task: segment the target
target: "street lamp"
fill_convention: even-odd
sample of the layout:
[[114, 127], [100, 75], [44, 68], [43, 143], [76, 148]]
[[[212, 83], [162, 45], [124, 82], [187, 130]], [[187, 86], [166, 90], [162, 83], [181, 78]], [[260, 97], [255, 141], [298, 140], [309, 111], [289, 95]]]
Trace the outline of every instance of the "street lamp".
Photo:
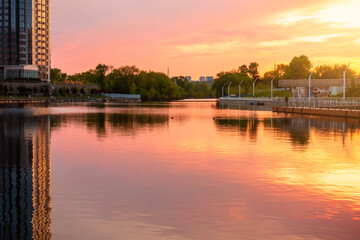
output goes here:
[[239, 98], [241, 98], [241, 86], [243, 82], [243, 79], [239, 85]]
[[258, 79], [257, 77], [253, 83], [253, 97], [255, 97], [255, 84]]
[[314, 72], [312, 72], [309, 77], [309, 101], [311, 98], [311, 78]]
[[273, 79], [271, 81], [271, 100], [273, 100], [273, 82], [275, 79], [277, 75], [275, 75]]
[[228, 86], [228, 98], [230, 98], [230, 87], [232, 83], [231, 81], [230, 84]]
[[350, 66], [350, 62], [346, 69], [343, 73], [343, 98], [345, 101], [346, 95], [346, 73]]
[[222, 97], [224, 97], [224, 88], [226, 84], [226, 82], [222, 87]]

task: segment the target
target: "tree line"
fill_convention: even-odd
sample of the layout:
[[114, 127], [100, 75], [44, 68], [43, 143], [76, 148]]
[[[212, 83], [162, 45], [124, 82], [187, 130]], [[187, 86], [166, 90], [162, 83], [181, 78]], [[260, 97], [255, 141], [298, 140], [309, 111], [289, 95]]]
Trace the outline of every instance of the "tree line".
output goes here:
[[80, 81], [86, 84], [96, 84], [101, 92], [106, 93], [140, 94], [141, 94], [142, 100], [149, 101], [165, 101], [189, 98], [206, 98], [213, 97], [210, 88], [206, 83], [194, 82], [190, 82], [184, 77], [169, 78], [165, 73], [150, 71], [143, 71], [135, 66], [124, 66], [117, 68], [103, 64], [99, 64], [96, 68], [85, 72], [72, 75], [67, 75], [66, 73], [62, 73], [60, 69], [51, 69], [51, 79], [52, 83], [58, 83], [65, 82], [65, 80], [72, 81]]
[[[59, 83], [67, 81], [80, 81], [86, 84], [96, 84], [100, 92], [107, 93], [141, 94], [142, 100], [149, 101], [165, 101], [189, 98], [200, 98], [221, 97], [223, 93], [223, 87], [225, 84], [224, 93], [228, 95], [227, 86], [231, 83], [230, 93], [238, 93], [238, 86], [242, 82], [241, 93], [242, 96], [252, 96], [253, 86], [254, 79], [259, 79], [256, 83], [257, 96], [269, 96], [271, 80], [276, 76], [273, 87], [277, 88], [279, 79], [307, 79], [309, 75], [313, 72], [313, 78], [322, 79], [335, 79], [342, 78], [343, 71], [349, 66], [345, 65], [322, 65], [314, 67], [309, 58], [304, 55], [292, 59], [289, 64], [277, 64], [274, 69], [266, 72], [261, 77], [258, 70], [259, 64], [253, 61], [248, 65], [244, 64], [235, 69], [218, 73], [211, 87], [205, 82], [190, 82], [183, 76], [171, 78], [164, 73], [151, 71], [145, 71], [141, 70], [135, 66], [124, 66], [117, 68], [103, 64], [99, 64], [96, 68], [85, 72], [72, 75], [68, 75], [59, 69], [51, 69], [51, 79], [52, 83]], [[360, 96], [360, 87], [352, 84], [348, 91], [348, 96]], [[350, 68], [347, 72], [347, 78], [353, 80], [357, 77], [355, 71]], [[275, 95], [282, 96], [289, 95], [291, 91], [277, 91]]]
[[[275, 69], [265, 72], [261, 78], [258, 69], [259, 65], [255, 62], [250, 63], [247, 67], [247, 64], [241, 65], [238, 69], [234, 69], [230, 71], [218, 73], [212, 88], [215, 92], [217, 97], [222, 97], [222, 87], [225, 86], [224, 90], [225, 94], [228, 94], [227, 90], [227, 86], [231, 83], [230, 93], [238, 93], [238, 86], [242, 81], [241, 95], [246, 96], [252, 96], [253, 87], [253, 83], [258, 77], [258, 81], [256, 82], [257, 96], [270, 96], [271, 81], [275, 76], [274, 83], [274, 88], [278, 87], [279, 80], [284, 79], [307, 79], [312, 72], [313, 74], [312, 79], [340, 79], [343, 77], [343, 73], [349, 66], [345, 64], [339, 65], [321, 65], [314, 68], [309, 58], [304, 55], [293, 58], [289, 64], [278, 64], [273, 68]], [[360, 96], [360, 86], [356, 86], [354, 83], [355, 78], [357, 77], [356, 73], [353, 69], [349, 68], [346, 74], [347, 79], [351, 79], [352, 81], [351, 87], [347, 91], [347, 96], [352, 97]], [[281, 91], [274, 93], [282, 96], [289, 95], [291, 92]]]

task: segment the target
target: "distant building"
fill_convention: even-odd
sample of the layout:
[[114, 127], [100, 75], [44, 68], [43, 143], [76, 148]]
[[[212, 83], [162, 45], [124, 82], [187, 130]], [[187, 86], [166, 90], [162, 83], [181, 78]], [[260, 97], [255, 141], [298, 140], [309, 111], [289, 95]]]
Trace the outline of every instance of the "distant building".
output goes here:
[[214, 81], [214, 77], [212, 76], [207, 76], [206, 79], [207, 83], [208, 82]]
[[50, 67], [51, 63], [50, 44], [50, 21], [50, 0], [11, 0], [5, 1], [0, 1], [0, 9], [1, 13], [0, 17], [0, 80], [12, 80], [36, 78], [45, 81], [50, 81]]
[[205, 82], [206, 80], [207, 79], [203, 76], [202, 75], [199, 79], [200, 82]]
[[190, 83], [192, 81], [192, 77], [190, 76], [186, 76], [185, 79], [187, 79]]

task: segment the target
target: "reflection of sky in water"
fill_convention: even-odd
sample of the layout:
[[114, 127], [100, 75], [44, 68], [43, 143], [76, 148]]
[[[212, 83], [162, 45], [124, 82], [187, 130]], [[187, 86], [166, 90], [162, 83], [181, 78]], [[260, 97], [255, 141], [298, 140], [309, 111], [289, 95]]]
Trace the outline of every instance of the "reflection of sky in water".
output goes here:
[[356, 239], [360, 234], [359, 226], [360, 220], [360, 155], [359, 120], [330, 119], [274, 114], [268, 111], [254, 111], [250, 108], [227, 107], [223, 109], [216, 107], [215, 103], [175, 103], [167, 104], [97, 108], [93, 107], [50, 107], [47, 111], [51, 112], [52, 198], [52, 230], [54, 239]]
[[101, 114], [63, 115], [52, 115], [53, 125], [52, 138], [54, 214], [54, 235], [65, 238], [71, 236], [97, 239], [106, 236], [111, 239], [125, 238], [132, 239], [331, 239], [350, 239], [360, 234], [358, 227], [360, 216], [359, 150], [358, 121], [354, 120], [346, 125], [344, 143], [343, 138], [342, 119], [327, 121], [317, 118], [305, 118], [276, 115], [266, 111], [254, 112], [250, 110], [218, 109], [215, 104], [201, 103], [195, 105], [178, 103], [170, 107], [158, 108], [154, 107], [136, 108], [108, 108], [101, 110]]

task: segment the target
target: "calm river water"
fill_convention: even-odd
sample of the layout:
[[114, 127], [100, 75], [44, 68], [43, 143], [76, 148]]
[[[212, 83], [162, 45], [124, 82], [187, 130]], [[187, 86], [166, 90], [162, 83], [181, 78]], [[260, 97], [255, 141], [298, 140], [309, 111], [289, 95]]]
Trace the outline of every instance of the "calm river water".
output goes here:
[[98, 105], [65, 105], [12, 108], [4, 106], [0, 110], [0, 239], [80, 239], [179, 240], [288, 239], [292, 240], [309, 239], [360, 239], [360, 121], [350, 119], [309, 117], [297, 115], [274, 114], [270, 111], [232, 106], [220, 106], [215, 103], [180, 103], [144, 104], [130, 106]]

